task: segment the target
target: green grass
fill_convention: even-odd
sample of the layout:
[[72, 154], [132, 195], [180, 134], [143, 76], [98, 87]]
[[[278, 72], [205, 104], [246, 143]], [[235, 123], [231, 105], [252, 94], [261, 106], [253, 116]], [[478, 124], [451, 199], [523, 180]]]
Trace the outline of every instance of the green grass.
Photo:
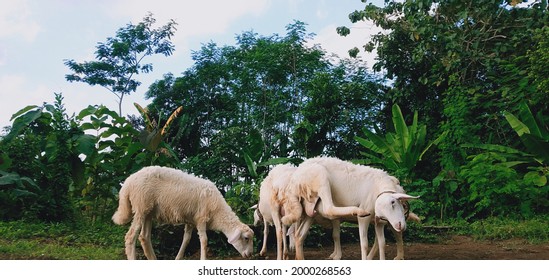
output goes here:
[[539, 216], [531, 219], [520, 220], [518, 219], [509, 219], [491, 218], [473, 222], [468, 226], [470, 234], [474, 237], [479, 239], [500, 240], [516, 238], [520, 238], [528, 240], [529, 242], [536, 243], [547, 242], [549, 239], [549, 216]]
[[540, 243], [549, 241], [549, 215], [541, 215], [528, 219], [507, 218], [493, 217], [470, 222], [463, 220], [454, 220], [432, 227], [421, 225], [415, 225], [411, 224], [410, 231], [414, 231], [411, 236], [417, 236], [419, 239], [433, 237], [433, 228], [443, 228], [443, 231], [439, 231], [434, 235], [467, 235], [479, 240], [503, 240], [516, 238], [526, 240], [531, 243]]
[[124, 259], [124, 235], [127, 228], [114, 225], [103, 224], [89, 225], [82, 224], [76, 225], [70, 225], [59, 223], [42, 223], [18, 221], [0, 222], [0, 259], [51, 259], [74, 260], [107, 260]]

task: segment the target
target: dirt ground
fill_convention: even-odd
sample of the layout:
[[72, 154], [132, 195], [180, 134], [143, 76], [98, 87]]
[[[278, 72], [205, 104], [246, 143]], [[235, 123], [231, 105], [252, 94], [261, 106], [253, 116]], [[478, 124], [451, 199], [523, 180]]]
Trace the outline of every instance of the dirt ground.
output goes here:
[[[452, 236], [444, 240], [434, 243], [425, 243], [405, 242], [405, 259], [408, 260], [549, 260], [549, 242], [538, 244], [533, 244], [521, 239], [515, 239], [495, 241], [476, 240], [467, 236]], [[327, 259], [333, 250], [333, 246], [323, 246], [316, 248], [307, 247], [304, 249], [305, 259], [310, 260], [322, 260]], [[359, 242], [342, 243], [343, 260], [360, 260], [361, 256]], [[388, 243], [386, 247], [386, 259], [393, 259], [396, 255], [396, 243]], [[257, 256], [258, 251], [253, 258], [259, 260], [263, 259], [272, 260], [276, 260], [276, 248], [270, 247], [266, 257]], [[208, 258], [213, 259], [241, 259], [241, 256], [222, 257], [218, 257], [209, 254]], [[191, 256], [187, 256], [187, 259], [199, 259], [199, 253], [195, 252]], [[377, 255], [375, 259], [380, 258]]]
[[[549, 243], [535, 244], [531, 244], [524, 240], [516, 239], [497, 241], [479, 241], [466, 236], [453, 236], [439, 243], [405, 243], [405, 259], [410, 260], [549, 260]], [[316, 260], [326, 259], [331, 253], [334, 247], [330, 246], [326, 246], [319, 248], [304, 248], [305, 259]], [[361, 257], [359, 243], [347, 243], [342, 245], [343, 256], [342, 259], [347, 260], [359, 260]], [[396, 255], [396, 246], [393, 242], [386, 245], [386, 259], [393, 259]], [[266, 258], [269, 259], [276, 259], [276, 249], [270, 249]]]
[[[524, 239], [492, 240], [477, 240], [470, 236], [458, 235], [443, 232], [435, 235], [430, 241], [423, 242], [407, 240], [406, 235], [404, 240], [405, 260], [549, 260], [549, 242], [534, 244]], [[347, 228], [342, 236], [342, 260], [361, 260], [361, 255], [357, 228]], [[328, 258], [333, 251], [333, 246], [331, 236], [331, 230], [326, 230], [320, 246], [315, 245], [310, 246], [316, 242], [309, 242], [304, 249], [305, 260], [323, 260]], [[156, 247], [159, 259], [174, 259], [181, 241], [180, 230], [163, 231], [172, 232], [170, 236], [164, 234], [163, 239], [167, 241], [165, 245]], [[259, 260], [263, 259], [276, 260], [276, 239], [274, 235], [274, 230], [269, 231], [268, 252], [266, 257], [258, 256], [262, 243], [262, 226], [255, 229], [258, 241], [254, 246], [255, 254], [253, 258]], [[185, 259], [200, 259], [198, 238], [195, 234], [192, 238]], [[392, 233], [386, 232], [386, 259], [393, 259], [396, 255], [396, 246]], [[208, 259], [242, 259], [231, 245], [227, 245], [227, 250], [235, 252], [232, 256], [220, 256], [208, 251]], [[215, 232], [207, 234], [212, 239], [210, 243], [215, 243]], [[221, 236], [217, 238], [225, 244], [225, 237]], [[209, 244], [209, 249], [216, 248], [217, 244]], [[293, 253], [289, 256], [293, 259]], [[141, 246], [137, 245], [138, 251]], [[375, 259], [380, 259], [377, 255]], [[370, 249], [373, 241], [371, 240]], [[348, 238], [344, 240], [344, 236]]]

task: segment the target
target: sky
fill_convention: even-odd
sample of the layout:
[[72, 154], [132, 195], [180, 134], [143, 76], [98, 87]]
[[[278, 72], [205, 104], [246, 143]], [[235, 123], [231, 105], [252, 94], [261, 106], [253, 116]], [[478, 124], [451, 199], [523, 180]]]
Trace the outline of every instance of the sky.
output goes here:
[[[316, 34], [311, 44], [318, 44], [329, 53], [333, 53], [343, 57], [348, 57], [347, 51], [355, 46], [359, 48], [367, 42], [371, 35], [381, 31], [374, 24], [366, 22], [352, 24], [348, 17], [349, 13], [362, 9], [367, 5], [357, 0], [204, 0], [199, 1], [137, 0], [0, 0], [0, 129], [11, 124], [10, 118], [14, 113], [28, 105], [40, 105], [54, 102], [54, 93], [62, 93], [68, 115], [76, 113], [90, 105], [103, 105], [118, 112], [117, 98], [105, 88], [81, 83], [69, 83], [64, 78], [70, 71], [63, 61], [71, 58], [78, 62], [94, 60], [94, 53], [98, 42], [105, 42], [108, 37], [114, 37], [118, 29], [130, 23], [138, 24], [149, 11], [157, 21], [155, 27], [162, 26], [172, 19], [178, 23], [176, 32], [172, 39], [176, 50], [170, 57], [159, 55], [148, 57], [144, 63], [153, 63], [153, 72], [140, 75], [136, 78], [143, 84], [123, 101], [123, 115], [138, 115], [134, 101], [145, 107], [151, 101], [144, 99], [144, 94], [153, 82], [161, 79], [165, 73], [172, 73], [177, 77], [193, 65], [191, 53], [200, 49], [203, 44], [213, 42], [219, 45], [235, 45], [235, 36], [245, 31], [251, 31], [267, 36], [274, 34], [285, 35], [285, 27], [297, 20], [307, 23], [307, 31]], [[351, 34], [345, 38], [336, 34], [336, 27], [344, 25], [351, 28]], [[367, 67], [372, 67], [375, 54], [362, 53], [362, 58]], [[369, 1], [382, 6], [383, 0]]]

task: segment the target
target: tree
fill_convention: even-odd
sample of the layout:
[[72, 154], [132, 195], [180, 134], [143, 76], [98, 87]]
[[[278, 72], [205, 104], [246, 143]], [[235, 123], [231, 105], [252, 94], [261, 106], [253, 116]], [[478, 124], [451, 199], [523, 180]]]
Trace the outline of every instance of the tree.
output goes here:
[[75, 182], [82, 177], [83, 169], [83, 164], [80, 156], [90, 156], [94, 150], [95, 137], [84, 133], [74, 118], [67, 115], [63, 103], [63, 98], [61, 94], [56, 94], [54, 104], [45, 103], [41, 106], [30, 105], [20, 110], [12, 116], [13, 124], [9, 134], [2, 139], [2, 145], [7, 145], [6, 154], [11, 160], [11, 168], [10, 172], [31, 178], [37, 185], [34, 192], [37, 196], [31, 196], [32, 201], [23, 204], [27, 207], [20, 210], [29, 218], [37, 218], [47, 221], [60, 221], [73, 219], [75, 213], [69, 193]]
[[145, 58], [154, 54], [161, 54], [168, 56], [172, 54], [174, 50], [174, 46], [170, 40], [176, 30], [176, 22], [171, 20], [165, 25], [155, 29], [151, 28], [156, 21], [150, 12], [141, 22], [135, 25], [130, 23], [125, 27], [119, 29], [114, 38], [109, 37], [105, 43], [98, 43], [95, 55], [97, 60], [87, 62], [79, 63], [73, 60], [65, 60], [65, 64], [74, 73], [66, 75], [66, 80], [70, 82], [82, 82], [92, 85], [99, 85], [106, 88], [118, 98], [119, 115], [122, 116], [122, 103], [125, 96], [135, 92], [137, 88], [141, 83], [134, 77], [141, 73], [147, 73], [152, 71], [153, 67], [151, 63], [142, 63]]
[[[546, 93], [534, 90], [541, 88], [546, 80], [543, 67], [547, 51], [547, 45], [543, 35], [548, 21], [547, 1], [531, 1], [528, 6], [517, 6], [521, 1], [482, 0], [476, 1], [444, 0], [440, 1], [424, 0], [408, 1], [386, 1], [382, 8], [369, 3], [363, 11], [356, 11], [350, 14], [351, 21], [371, 20], [386, 31], [373, 36], [366, 46], [367, 51], [376, 47], [378, 55], [374, 69], [385, 71], [387, 78], [392, 79], [394, 88], [390, 91], [391, 99], [400, 104], [405, 114], [416, 110], [425, 116], [429, 131], [440, 134], [445, 131], [449, 134], [441, 144], [441, 161], [444, 168], [456, 170], [466, 161], [466, 155], [460, 145], [467, 143], [493, 142], [506, 145], [513, 141], [513, 135], [501, 113], [516, 108], [521, 100], [531, 100], [533, 107], [547, 109], [543, 97]], [[338, 32], [342, 35], [348, 34], [349, 28], [339, 27]]]
[[179, 119], [173, 122], [170, 131], [171, 144], [189, 169], [214, 181], [223, 189], [243, 181], [253, 181], [265, 172], [272, 159], [309, 157], [322, 154], [348, 159], [358, 156], [358, 143], [352, 139], [365, 126], [370, 127], [380, 120], [379, 113], [386, 103], [384, 96], [386, 88], [361, 65], [350, 60], [332, 61], [319, 46], [309, 47], [304, 43], [313, 35], [306, 32], [305, 23], [295, 22], [287, 26], [285, 35], [262, 36], [251, 32], [244, 32], [236, 37], [236, 46], [219, 46], [212, 42], [203, 45], [201, 49], [193, 53], [194, 65], [177, 78], [170, 74], [150, 87], [145, 97], [154, 99], [148, 107], [151, 114], [165, 116], [181, 105], [184, 109]]

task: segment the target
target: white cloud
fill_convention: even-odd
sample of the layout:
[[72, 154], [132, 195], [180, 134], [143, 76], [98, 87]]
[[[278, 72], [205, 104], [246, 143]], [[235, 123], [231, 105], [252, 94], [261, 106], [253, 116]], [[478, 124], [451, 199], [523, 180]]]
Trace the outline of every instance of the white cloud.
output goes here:
[[143, 0], [120, 0], [113, 3], [109, 11], [114, 17], [127, 17], [131, 19], [133, 23], [140, 22], [147, 12], [152, 12], [159, 25], [163, 25], [171, 19], [175, 20], [178, 24], [176, 33], [172, 41], [178, 46], [186, 45], [186, 42], [190, 36], [209, 34], [219, 34], [227, 31], [231, 23], [245, 15], [259, 16], [267, 9], [270, 4], [270, 0], [237, 0], [229, 1], [219, 0], [197, 1], [179, 1], [159, 0], [155, 1]]
[[327, 5], [326, 6], [326, 1], [320, 1], [317, 8], [316, 14], [317, 18], [321, 20], [326, 19], [329, 15], [329, 9]]
[[30, 42], [33, 41], [41, 29], [38, 23], [33, 20], [31, 11], [26, 0], [13, 0], [9, 1], [5, 0], [1, 0], [0, 19], [0, 38], [15, 36], [20, 36], [25, 40]]
[[6, 64], [7, 56], [7, 52], [6, 47], [2, 44], [0, 44], [0, 66], [2, 66]]

